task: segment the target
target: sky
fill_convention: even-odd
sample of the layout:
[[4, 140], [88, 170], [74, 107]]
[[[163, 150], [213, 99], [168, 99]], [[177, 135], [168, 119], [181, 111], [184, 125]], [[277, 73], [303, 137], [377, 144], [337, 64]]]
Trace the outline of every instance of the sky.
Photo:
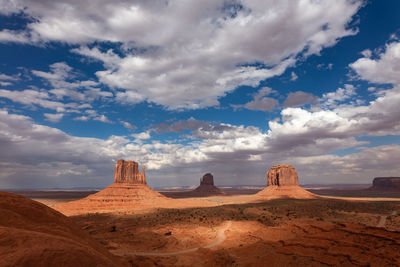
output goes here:
[[152, 187], [197, 185], [203, 174], [211, 172], [217, 185], [266, 185], [266, 170], [277, 164], [292, 164], [298, 172], [300, 184], [367, 184], [376, 176], [400, 176], [400, 0], [354, 0], [270, 0], [224, 1], [215, 0], [153, 1], [0, 0], [0, 188], [100, 188], [112, 183], [115, 162], [119, 159], [133, 160], [145, 165], [148, 184]]

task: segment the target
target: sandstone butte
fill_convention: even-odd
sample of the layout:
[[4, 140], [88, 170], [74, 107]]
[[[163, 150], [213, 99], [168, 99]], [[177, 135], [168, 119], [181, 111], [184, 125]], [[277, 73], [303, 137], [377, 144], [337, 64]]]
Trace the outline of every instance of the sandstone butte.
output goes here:
[[206, 173], [200, 180], [200, 184], [197, 188], [192, 191], [186, 193], [185, 195], [190, 196], [197, 197], [216, 196], [221, 195], [225, 195], [226, 193], [214, 185], [214, 178], [212, 174], [210, 173]]
[[256, 196], [263, 199], [286, 198], [306, 199], [311, 198], [315, 198], [316, 196], [304, 189], [299, 186], [297, 170], [291, 165], [287, 164], [285, 165], [276, 165], [271, 168], [267, 173], [267, 187], [261, 191], [256, 194]]
[[126, 266], [84, 231], [69, 218], [50, 208], [40, 203], [15, 194], [0, 192], [0, 266], [100, 266]]
[[206, 203], [195, 203], [189, 200], [180, 200], [168, 198], [148, 187], [146, 182], [145, 167], [142, 167], [142, 174], [139, 170], [139, 163], [132, 161], [118, 160], [115, 166], [114, 179], [114, 183], [102, 190], [83, 199], [69, 202], [58, 205], [53, 208], [67, 215], [75, 215], [91, 213], [127, 212], [138, 210], [143, 210], [157, 208], [162, 208], [198, 206], [206, 206]]
[[369, 189], [374, 190], [376, 190], [381, 191], [379, 190], [386, 191], [400, 191], [400, 177], [377, 177], [375, 178], [374, 178], [372, 187]]

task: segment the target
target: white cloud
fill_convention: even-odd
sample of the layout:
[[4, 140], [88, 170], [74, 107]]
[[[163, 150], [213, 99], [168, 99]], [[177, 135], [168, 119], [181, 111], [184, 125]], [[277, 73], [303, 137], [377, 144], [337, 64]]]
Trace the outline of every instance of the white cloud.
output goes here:
[[12, 76], [0, 73], [0, 85], [3, 86], [9, 86], [13, 84], [14, 82], [19, 80], [20, 79], [18, 75], [12, 75]]
[[331, 70], [333, 67], [333, 63], [327, 63], [329, 64], [321, 63], [317, 65], [317, 69], [322, 70]]
[[125, 128], [130, 129], [136, 129], [137, 127], [128, 122], [124, 121], [121, 121], [122, 124]]
[[[398, 170], [397, 158], [400, 148], [396, 145], [371, 148], [364, 148], [358, 152], [345, 156], [327, 155], [332, 151], [366, 145], [367, 142], [355, 140], [355, 136], [400, 134], [400, 88], [389, 89], [367, 105], [342, 105], [330, 110], [311, 111], [300, 108], [286, 108], [281, 113], [281, 121], [269, 121], [269, 131], [263, 132], [255, 127], [237, 126], [225, 123], [213, 124], [192, 118], [185, 121], [174, 122], [170, 125], [158, 125], [159, 130], [180, 133], [188, 129], [193, 132], [192, 139], [186, 139], [186, 143], [181, 143], [181, 139], [162, 142], [154, 140], [146, 143], [120, 136], [112, 136], [104, 140], [95, 138], [75, 137], [53, 128], [35, 124], [27, 117], [8, 113], [5, 109], [0, 112], [0, 141], [4, 148], [0, 152], [0, 163], [8, 166], [2, 174], [2, 180], [12, 184], [16, 176], [25, 181], [32, 177], [40, 181], [44, 179], [55, 179], [60, 183], [67, 183], [56, 179], [65, 179], [80, 184], [85, 182], [75, 180], [75, 173], [84, 173], [88, 179], [100, 179], [104, 184], [112, 180], [113, 161], [122, 158], [135, 160], [146, 165], [151, 173], [150, 180], [154, 179], [163, 184], [163, 179], [180, 177], [197, 176], [206, 171], [211, 171], [219, 176], [221, 183], [230, 184], [264, 184], [264, 170], [276, 163], [288, 162], [294, 164], [299, 171], [302, 182], [330, 182], [317, 177], [323, 175], [328, 179], [342, 180], [348, 182], [367, 182], [367, 175], [383, 175], [391, 173], [390, 169]], [[385, 162], [384, 167], [379, 167], [377, 158], [368, 168], [368, 161], [377, 156]], [[87, 116], [98, 116], [97, 111], [87, 111]], [[135, 137], [146, 138], [150, 132], [143, 132]], [[340, 179], [336, 177], [338, 169], [341, 174]], [[271, 90], [262, 89], [265, 94]]]
[[324, 93], [321, 99], [322, 106], [327, 107], [334, 107], [339, 103], [343, 102], [349, 99], [355, 95], [356, 94], [355, 90], [356, 90], [354, 86], [350, 84], [346, 84], [345, 83], [344, 88], [339, 88], [334, 92]]
[[376, 59], [371, 58], [372, 51], [367, 53], [364, 50], [363, 53], [364, 57], [359, 59], [353, 63], [349, 65], [357, 74], [360, 79], [366, 80], [373, 83], [385, 84], [389, 83], [394, 84], [400, 84], [400, 42], [392, 42], [386, 46], [384, 51], [378, 54]]
[[151, 136], [150, 131], [144, 131], [146, 132], [142, 132], [135, 134], [130, 135], [136, 139], [141, 140], [146, 140], [151, 138]]
[[78, 121], [86, 121], [93, 120], [100, 121], [106, 123], [114, 123], [106, 117], [104, 114], [97, 114], [99, 113], [95, 110], [91, 109], [88, 109], [84, 111], [85, 115], [75, 117], [73, 120]]
[[13, 85], [11, 84], [13, 83], [9, 82], [0, 81], [0, 85], [2, 86], [6, 86]]
[[30, 43], [31, 41], [27, 33], [26, 32], [22, 32], [12, 31], [5, 29], [4, 29], [0, 31], [0, 42], [6, 43], [10, 42], [15, 43]]
[[107, 123], [112, 123], [112, 121], [111, 121], [104, 115], [100, 115], [93, 118], [93, 120], [95, 120]]
[[65, 111], [66, 107], [65, 103], [49, 100], [50, 98], [49, 94], [45, 91], [27, 90], [20, 91], [16, 91], [0, 89], [0, 97], [9, 99], [15, 102], [27, 105], [38, 105], [44, 108], [51, 109], [61, 112]]
[[60, 121], [63, 118], [64, 114], [62, 113], [54, 113], [56, 114], [48, 113], [44, 113], [44, 115], [48, 121], [53, 122], [55, 123]]
[[49, 83], [52, 88], [48, 91], [58, 99], [69, 98], [76, 101], [86, 102], [90, 102], [97, 99], [102, 98], [108, 98], [113, 96], [112, 92], [103, 91], [95, 87], [99, 86], [98, 82], [91, 80], [87, 80], [81, 81], [77, 79], [76, 75], [73, 70], [69, 65], [64, 62], [59, 62], [49, 65], [50, 72], [46, 72], [37, 70], [32, 70], [33, 74], [44, 79]]
[[0, 72], [0, 80], [12, 81], [16, 81], [19, 80], [19, 77], [15, 75], [10, 76], [12, 75], [1, 74]]
[[291, 79], [289, 80], [293, 81], [295, 81], [299, 78], [298, 77], [295, 72], [292, 71], [291, 74]]
[[72, 120], [81, 121], [88, 121], [90, 118], [87, 116], [79, 116], [77, 117], [76, 117]]
[[[101, 82], [120, 91], [117, 97], [123, 103], [135, 103], [147, 101], [163, 105], [171, 109], [187, 108], [191, 109], [217, 105], [219, 98], [241, 85], [257, 86], [260, 81], [282, 74], [289, 66], [294, 66], [298, 54], [303, 57], [313, 54], [319, 54], [323, 48], [333, 46], [340, 38], [356, 34], [357, 30], [348, 27], [352, 17], [362, 5], [362, 1], [339, 0], [333, 2], [328, 0], [322, 1], [307, 0], [303, 1], [267, 1], [251, 0], [239, 2], [215, 1], [153, 2], [121, 1], [106, 2], [102, 0], [94, 2], [50, 1], [41, 2], [20, 0], [8, 5], [2, 12], [7, 15], [21, 12], [34, 19], [28, 25], [24, 34], [30, 38], [32, 42], [44, 42], [59, 41], [71, 44], [81, 44], [73, 52], [102, 61], [106, 69], [96, 73]], [[111, 42], [122, 44], [119, 52], [101, 49], [102, 42]], [[98, 47], [92, 47], [95, 41]]]

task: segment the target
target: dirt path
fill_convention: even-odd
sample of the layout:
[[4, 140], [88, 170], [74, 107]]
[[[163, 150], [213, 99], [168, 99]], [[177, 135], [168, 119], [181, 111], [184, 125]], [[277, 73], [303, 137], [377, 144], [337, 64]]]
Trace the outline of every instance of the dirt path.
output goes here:
[[[383, 216], [380, 216], [380, 218], [376, 227], [385, 227], [387, 217], [389, 216], [387, 215]], [[397, 211], [394, 211], [390, 214], [393, 216], [395, 216], [397, 213]]]
[[[232, 221], [227, 221], [226, 225], [217, 232], [216, 240], [210, 244], [199, 247], [188, 249], [169, 252], [135, 252], [123, 253], [126, 255], [130, 255], [149, 256], [167, 256], [183, 254], [196, 251], [201, 248], [211, 248], [219, 245], [224, 242], [226, 238], [225, 231], [229, 229], [232, 223]], [[116, 254], [118, 253], [113, 253]]]

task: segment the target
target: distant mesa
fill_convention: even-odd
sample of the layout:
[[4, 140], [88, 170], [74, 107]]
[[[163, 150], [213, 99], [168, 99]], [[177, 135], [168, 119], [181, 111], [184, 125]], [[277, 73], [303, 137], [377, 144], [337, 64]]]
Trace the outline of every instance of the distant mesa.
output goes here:
[[214, 187], [214, 182], [213, 175], [210, 173], [206, 173], [200, 180], [200, 186], [203, 185], [213, 185]]
[[378, 177], [374, 178], [372, 187], [369, 189], [373, 190], [392, 191], [400, 191], [400, 177]]
[[315, 195], [300, 187], [299, 185], [297, 172], [293, 166], [288, 164], [283, 165], [279, 164], [274, 166], [269, 170], [267, 172], [267, 187], [255, 195], [263, 199], [286, 198], [306, 199], [311, 198], [315, 198]]
[[212, 174], [210, 173], [206, 173], [200, 180], [200, 185], [189, 194], [189, 195], [196, 196], [204, 196], [221, 195], [225, 195], [225, 192], [224, 192], [220, 189], [214, 185], [214, 178]]
[[270, 186], [284, 186], [291, 185], [298, 186], [298, 176], [297, 172], [293, 166], [289, 165], [274, 165], [267, 173], [267, 185]]

